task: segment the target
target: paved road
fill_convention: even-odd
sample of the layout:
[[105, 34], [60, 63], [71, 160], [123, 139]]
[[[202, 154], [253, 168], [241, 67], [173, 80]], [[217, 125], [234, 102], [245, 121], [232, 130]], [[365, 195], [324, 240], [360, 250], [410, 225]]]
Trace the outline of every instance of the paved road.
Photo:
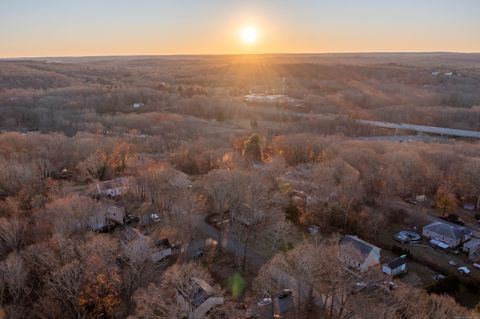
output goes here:
[[[222, 244], [222, 248], [234, 254], [239, 252], [243, 253], [244, 249], [244, 245], [241, 243], [236, 243], [232, 236], [225, 232], [223, 237]], [[248, 265], [253, 267], [257, 270], [268, 261], [268, 259], [255, 252], [250, 246], [246, 253]], [[215, 240], [218, 240], [220, 231], [203, 220], [198, 222], [199, 230], [207, 236]]]
[[[313, 304], [318, 307], [322, 308], [324, 303], [325, 297], [316, 290], [311, 291], [308, 285], [301, 283], [299, 284], [296, 278], [292, 276], [278, 267], [272, 266], [271, 268], [272, 278], [282, 286], [288, 288], [296, 287], [303, 300], [302, 302], [310, 298], [310, 292], [313, 299]], [[247, 252], [247, 264], [257, 270], [268, 261], [268, 259], [258, 254], [251, 247]], [[237, 244], [231, 237], [226, 234], [222, 243], [222, 247], [228, 251], [234, 253], [243, 251], [244, 246], [241, 244]], [[199, 221], [199, 230], [207, 236], [217, 240], [219, 236], [219, 230], [209, 224], [203, 220]], [[335, 305], [334, 306], [338, 312], [342, 307], [338, 300], [334, 300]], [[349, 313], [353, 317], [353, 313], [344, 307], [343, 311]]]
[[385, 136], [371, 136], [359, 137], [355, 139], [366, 141], [388, 141], [401, 143], [418, 142], [441, 142], [448, 141], [448, 139], [444, 137], [435, 136], [421, 135], [389, 135]]
[[[402, 130], [406, 130], [437, 135], [446, 136], [463, 137], [480, 139], [480, 131], [467, 130], [439, 127], [401, 123], [397, 123], [381, 121], [355, 119], [351, 119], [356, 123], [362, 125], [386, 128]], [[337, 115], [327, 114], [315, 114], [299, 112], [284, 110], [273, 107], [256, 107], [255, 111], [259, 113], [281, 115], [300, 118], [333, 118]]]
[[405, 123], [397, 123], [378, 121], [374, 121], [357, 119], [355, 122], [362, 125], [374, 126], [378, 127], [405, 130], [427, 133], [432, 134], [451, 136], [460, 137], [475, 138], [480, 139], [480, 131], [476, 131], [455, 129], [440, 127], [429, 126], [409, 124]]

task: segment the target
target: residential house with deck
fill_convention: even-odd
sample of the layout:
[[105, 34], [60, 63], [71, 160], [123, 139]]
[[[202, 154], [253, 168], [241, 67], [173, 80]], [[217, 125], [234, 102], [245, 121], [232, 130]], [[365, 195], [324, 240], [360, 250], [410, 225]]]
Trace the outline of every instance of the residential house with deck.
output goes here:
[[438, 246], [442, 248], [456, 248], [471, 238], [472, 234], [472, 231], [465, 227], [444, 221], [435, 221], [423, 227], [422, 235], [430, 239], [432, 244]]

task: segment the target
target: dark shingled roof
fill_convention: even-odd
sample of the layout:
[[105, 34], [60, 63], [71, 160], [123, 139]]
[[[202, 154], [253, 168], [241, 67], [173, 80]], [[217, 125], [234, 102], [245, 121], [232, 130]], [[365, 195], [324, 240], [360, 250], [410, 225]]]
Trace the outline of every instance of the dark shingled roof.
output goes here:
[[390, 269], [395, 269], [406, 263], [406, 259], [402, 257], [400, 257], [393, 260], [386, 264]]

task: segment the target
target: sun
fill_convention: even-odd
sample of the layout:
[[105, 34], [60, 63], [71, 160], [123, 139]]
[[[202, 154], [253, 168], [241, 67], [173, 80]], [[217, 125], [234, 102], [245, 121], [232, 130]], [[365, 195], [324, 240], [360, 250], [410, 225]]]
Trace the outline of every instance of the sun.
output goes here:
[[254, 43], [257, 39], [257, 31], [255, 27], [249, 26], [244, 28], [243, 28], [240, 34], [243, 41], [244, 42], [248, 44], [250, 44]]

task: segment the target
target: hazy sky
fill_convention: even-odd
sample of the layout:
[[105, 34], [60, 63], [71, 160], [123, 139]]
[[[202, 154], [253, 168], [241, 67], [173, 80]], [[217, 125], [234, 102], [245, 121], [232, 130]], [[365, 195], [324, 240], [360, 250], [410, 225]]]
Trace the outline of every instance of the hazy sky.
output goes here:
[[[0, 0], [0, 57], [35, 56], [106, 55], [141, 54], [197, 54], [300, 52], [443, 51], [480, 52], [480, 0], [248, 0], [235, 1], [223, 0]], [[257, 42], [248, 45], [242, 42], [239, 34], [244, 26], [255, 26], [259, 35]]]

